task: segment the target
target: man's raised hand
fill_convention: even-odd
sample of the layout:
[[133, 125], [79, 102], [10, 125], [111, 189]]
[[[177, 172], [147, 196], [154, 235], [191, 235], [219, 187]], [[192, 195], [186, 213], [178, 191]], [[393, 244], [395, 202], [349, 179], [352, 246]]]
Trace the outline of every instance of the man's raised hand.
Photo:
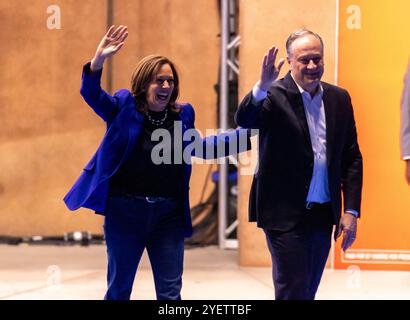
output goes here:
[[261, 71], [261, 76], [260, 80], [258, 84], [262, 90], [267, 91], [271, 85], [273, 81], [275, 81], [278, 77], [281, 69], [286, 59], [281, 58], [276, 66], [275, 65], [278, 49], [277, 47], [271, 47], [265, 55], [263, 61]]

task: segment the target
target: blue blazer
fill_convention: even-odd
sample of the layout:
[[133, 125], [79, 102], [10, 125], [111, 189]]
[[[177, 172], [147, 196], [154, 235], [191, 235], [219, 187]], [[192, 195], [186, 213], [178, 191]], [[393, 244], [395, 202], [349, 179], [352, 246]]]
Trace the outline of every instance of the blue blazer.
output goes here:
[[[101, 79], [102, 71], [90, 73], [90, 62], [83, 67], [81, 94], [90, 107], [107, 123], [107, 129], [102, 141], [94, 155], [84, 168], [81, 174], [64, 198], [65, 205], [71, 210], [75, 210], [81, 207], [88, 208], [100, 213], [104, 213], [109, 189], [109, 179], [113, 176], [128, 157], [138, 138], [143, 124], [144, 116], [136, 110], [135, 100], [131, 92], [125, 89], [120, 90], [112, 96], [101, 89]], [[249, 132], [245, 129], [237, 129], [227, 134], [207, 137], [202, 140], [203, 150], [210, 150], [209, 147], [214, 148], [212, 159], [217, 153], [217, 148], [224, 144], [225, 156], [250, 149]], [[192, 226], [189, 199], [189, 182], [192, 168], [190, 163], [184, 163], [184, 172], [182, 184], [182, 193], [180, 201], [183, 207], [185, 224], [184, 233], [186, 237], [192, 236]], [[194, 128], [195, 114], [193, 107], [187, 103], [178, 105], [181, 109], [180, 116], [182, 123], [182, 133], [189, 129]], [[245, 149], [239, 149], [239, 144], [234, 153], [228, 147], [232, 139], [239, 139], [239, 135], [246, 135], [247, 144]], [[207, 154], [196, 155], [194, 149], [192, 155], [208, 159]], [[182, 141], [183, 151], [190, 141]]]

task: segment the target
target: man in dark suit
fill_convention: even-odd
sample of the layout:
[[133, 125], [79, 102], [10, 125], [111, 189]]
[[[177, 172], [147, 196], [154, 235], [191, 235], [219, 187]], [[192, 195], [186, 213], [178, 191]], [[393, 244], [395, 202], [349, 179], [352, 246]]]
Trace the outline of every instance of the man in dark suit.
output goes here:
[[[272, 47], [264, 57], [260, 79], [249, 94], [242, 101], [235, 116], [237, 124], [243, 127], [259, 129], [259, 169], [254, 176], [250, 195], [249, 218], [264, 230], [272, 259], [272, 271], [276, 299], [314, 299], [330, 251], [333, 225], [336, 225], [335, 240], [343, 233], [342, 249], [347, 250], [355, 240], [361, 200], [362, 178], [362, 157], [359, 149], [351, 100], [346, 90], [321, 81], [324, 69], [323, 56], [323, 40], [316, 33], [304, 29], [291, 34], [286, 42], [287, 58], [291, 71], [282, 79], [275, 81], [285, 60], [281, 58], [276, 66], [277, 47]], [[344, 212], [341, 216], [341, 191], [343, 191]]]

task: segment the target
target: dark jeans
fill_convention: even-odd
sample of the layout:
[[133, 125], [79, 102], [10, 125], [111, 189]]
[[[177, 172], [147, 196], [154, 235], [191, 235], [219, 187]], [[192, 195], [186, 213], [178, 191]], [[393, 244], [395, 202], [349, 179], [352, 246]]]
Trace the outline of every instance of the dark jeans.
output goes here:
[[184, 247], [183, 220], [182, 214], [178, 209], [178, 202], [174, 200], [166, 200], [161, 202], [149, 203], [144, 198], [140, 199], [126, 196], [109, 197], [105, 214], [104, 232], [107, 247], [108, 263], [108, 271], [107, 275], [108, 289], [105, 296], [105, 300], [129, 300], [137, 268], [144, 250], [146, 247], [150, 261], [154, 278], [157, 300], [179, 300], [182, 282]]
[[314, 207], [310, 210], [306, 209], [306, 213], [304, 217], [296, 227], [290, 231], [284, 232], [269, 230], [264, 230], [266, 235], [267, 241], [272, 260], [272, 273], [275, 290], [275, 298], [278, 300], [314, 300], [319, 285], [329, 252], [331, 245], [331, 237], [333, 226], [333, 221], [330, 203]]

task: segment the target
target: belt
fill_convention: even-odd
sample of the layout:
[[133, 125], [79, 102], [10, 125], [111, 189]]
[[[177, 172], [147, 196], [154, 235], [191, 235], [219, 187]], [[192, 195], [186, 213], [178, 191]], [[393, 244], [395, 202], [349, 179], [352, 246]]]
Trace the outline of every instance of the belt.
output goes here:
[[315, 209], [330, 207], [331, 206], [331, 202], [320, 203], [316, 202], [306, 202], [306, 209], [310, 210]]
[[130, 194], [125, 194], [126, 197], [134, 198], [135, 199], [144, 200], [148, 202], [149, 203], [154, 203], [168, 201], [175, 201], [176, 199], [177, 198], [169, 197], [162, 197], [148, 196], [146, 197], [142, 196], [138, 196]]

